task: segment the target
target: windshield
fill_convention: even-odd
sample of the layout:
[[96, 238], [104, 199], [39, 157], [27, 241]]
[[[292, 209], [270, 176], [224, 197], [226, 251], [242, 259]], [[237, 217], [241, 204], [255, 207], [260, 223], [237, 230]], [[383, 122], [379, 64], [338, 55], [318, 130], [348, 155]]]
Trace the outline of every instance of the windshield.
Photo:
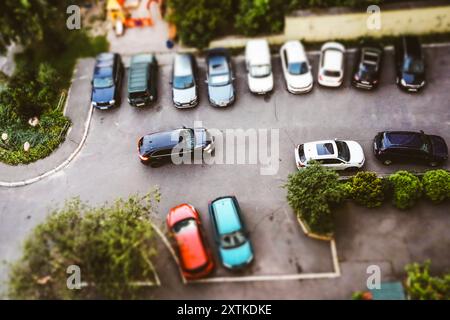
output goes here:
[[338, 157], [343, 160], [347, 162], [350, 160], [350, 152], [347, 144], [343, 141], [336, 141], [336, 144], [338, 152]]
[[177, 222], [173, 227], [173, 232], [178, 234], [186, 231], [189, 232], [197, 229], [197, 225], [194, 219], [187, 219]]
[[194, 80], [192, 76], [193, 75], [188, 75], [184, 76], [180, 76], [174, 77], [173, 84], [173, 88], [178, 89], [185, 89], [190, 88], [194, 86]]
[[271, 71], [271, 66], [269, 65], [255, 65], [250, 67], [250, 75], [255, 78], [260, 78], [265, 77], [270, 75]]
[[226, 85], [230, 82], [230, 78], [228, 73], [224, 74], [212, 75], [211, 76], [208, 83], [212, 86], [222, 86]]
[[308, 64], [307, 66], [306, 62], [298, 62], [296, 63], [289, 63], [288, 68], [288, 72], [293, 75], [301, 75], [306, 73], [309, 71]]
[[340, 75], [341, 75], [339, 71], [334, 71], [324, 70], [324, 75], [330, 77], [340, 77]]
[[113, 86], [114, 83], [112, 78], [108, 77], [106, 78], [94, 78], [93, 83], [94, 88], [105, 88]]
[[418, 59], [408, 58], [404, 61], [403, 70], [405, 73], [420, 74], [424, 72], [424, 66], [423, 61], [422, 61]]
[[226, 249], [232, 248], [240, 246], [246, 242], [247, 241], [245, 236], [243, 232], [241, 231], [237, 231], [232, 233], [228, 234], [222, 236], [220, 240], [221, 246]]

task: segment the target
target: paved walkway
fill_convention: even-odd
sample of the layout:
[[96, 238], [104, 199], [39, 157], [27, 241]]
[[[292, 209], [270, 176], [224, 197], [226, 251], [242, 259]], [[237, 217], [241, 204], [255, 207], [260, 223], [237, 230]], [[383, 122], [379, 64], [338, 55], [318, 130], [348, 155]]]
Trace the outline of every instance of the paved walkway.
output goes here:
[[65, 115], [72, 121], [72, 125], [64, 142], [52, 153], [47, 157], [27, 165], [12, 166], [0, 163], [0, 182], [18, 182], [36, 178], [54, 169], [67, 161], [77, 149], [83, 140], [87, 123], [91, 109], [90, 107], [91, 77], [94, 59], [80, 59], [77, 64], [66, 104]]

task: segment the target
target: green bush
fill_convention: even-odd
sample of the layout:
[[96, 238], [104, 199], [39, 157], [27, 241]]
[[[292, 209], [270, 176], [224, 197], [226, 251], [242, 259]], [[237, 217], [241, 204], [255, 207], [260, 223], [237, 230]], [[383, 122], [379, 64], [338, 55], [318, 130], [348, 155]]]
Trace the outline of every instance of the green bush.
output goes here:
[[422, 192], [422, 186], [419, 178], [412, 174], [406, 171], [399, 171], [389, 176], [389, 182], [391, 183], [393, 191], [393, 204], [397, 207], [401, 209], [406, 209], [412, 207], [421, 196]]
[[287, 199], [289, 204], [300, 218], [307, 223], [312, 232], [319, 234], [326, 235], [332, 234], [334, 230], [333, 218], [331, 209], [335, 205], [339, 204], [345, 197], [345, 191], [343, 186], [338, 180], [338, 176], [335, 172], [325, 168], [316, 163], [313, 163], [306, 168], [288, 176], [288, 181], [285, 187], [287, 190]]
[[236, 20], [235, 25], [238, 32], [247, 36], [252, 36], [267, 33], [277, 33], [282, 32], [284, 25], [284, 16], [286, 8], [286, 2], [283, 0], [241, 0], [239, 6], [238, 12], [235, 18]]
[[[60, 210], [55, 211], [41, 224], [35, 228], [25, 243], [21, 259], [12, 265], [9, 281], [9, 298], [16, 299], [86, 299], [95, 298], [118, 299], [137, 298], [141, 293], [139, 288], [133, 284], [137, 281], [155, 281], [155, 271], [152, 262], [157, 253], [154, 232], [149, 216], [155, 213], [155, 205], [159, 200], [159, 194], [157, 190], [144, 196], [134, 196], [126, 200], [119, 199], [111, 205], [106, 204], [97, 208], [91, 207], [75, 199], [69, 202]], [[81, 281], [89, 285], [78, 290], [71, 290], [67, 288], [68, 277], [67, 268], [73, 264], [80, 268]]]
[[428, 198], [434, 202], [438, 203], [450, 198], [450, 174], [447, 170], [439, 169], [437, 170], [431, 170], [426, 172], [422, 178], [422, 182], [424, 191], [424, 193]]
[[372, 172], [359, 172], [347, 183], [348, 185], [347, 190], [349, 197], [359, 204], [365, 206], [369, 208], [379, 207], [383, 203], [384, 197], [384, 185], [382, 179], [377, 177], [376, 173]]
[[443, 277], [430, 276], [430, 266], [431, 262], [428, 260], [422, 265], [418, 263], [413, 263], [406, 266], [405, 269], [407, 273], [406, 288], [407, 293], [412, 300], [450, 300], [450, 273], [445, 274]]

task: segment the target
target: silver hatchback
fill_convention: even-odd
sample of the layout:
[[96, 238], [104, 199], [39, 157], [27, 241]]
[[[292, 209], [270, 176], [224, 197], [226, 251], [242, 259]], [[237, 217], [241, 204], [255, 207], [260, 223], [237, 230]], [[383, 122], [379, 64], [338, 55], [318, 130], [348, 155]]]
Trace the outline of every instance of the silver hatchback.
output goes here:
[[186, 108], [195, 107], [198, 103], [198, 90], [196, 80], [196, 65], [195, 58], [190, 54], [185, 53], [181, 54], [176, 54], [174, 59], [173, 66], [172, 80], [171, 81], [174, 106], [178, 108]]

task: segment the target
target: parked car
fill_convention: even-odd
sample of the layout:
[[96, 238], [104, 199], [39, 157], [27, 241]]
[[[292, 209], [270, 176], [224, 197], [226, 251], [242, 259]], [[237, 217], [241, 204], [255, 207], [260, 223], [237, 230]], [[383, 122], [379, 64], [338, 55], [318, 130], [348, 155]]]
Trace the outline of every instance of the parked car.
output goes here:
[[236, 197], [232, 196], [224, 196], [216, 199], [209, 203], [209, 211], [213, 227], [215, 240], [217, 244], [220, 258], [224, 267], [231, 269], [235, 269], [242, 268], [250, 264], [254, 258], [253, 248], [250, 242], [249, 235], [242, 219], [242, 214]]
[[171, 85], [172, 83], [172, 94], [174, 106], [178, 108], [188, 108], [195, 107], [198, 103], [198, 89], [196, 81], [196, 70], [197, 68], [194, 56], [185, 52], [184, 54], [176, 54], [174, 58]]
[[418, 37], [408, 36], [399, 38], [395, 45], [396, 78], [396, 83], [400, 88], [409, 92], [417, 92], [423, 88], [426, 84], [425, 75], [426, 68], [425, 67], [425, 60]]
[[121, 98], [121, 88], [123, 72], [123, 66], [120, 55], [116, 53], [102, 53], [97, 56], [93, 74], [92, 86], [91, 103], [92, 106], [98, 109], [109, 109], [115, 106], [120, 106]]
[[273, 90], [273, 78], [269, 45], [266, 39], [256, 39], [254, 40], [250, 40], [246, 43], [245, 56], [245, 60], [249, 90], [253, 93], [260, 94], [265, 94]]
[[310, 65], [303, 46], [299, 41], [287, 41], [280, 49], [280, 54], [283, 73], [286, 83], [287, 90], [291, 93], [295, 94], [300, 93], [305, 93], [311, 91], [313, 84], [313, 78]]
[[184, 128], [148, 134], [139, 139], [137, 148], [139, 157], [142, 163], [156, 167], [166, 163], [172, 162], [172, 156], [187, 156], [194, 157], [198, 152], [201, 156], [204, 153], [212, 153], [214, 149], [214, 139], [208, 131], [204, 128]]
[[448, 148], [446, 142], [442, 137], [435, 135], [427, 135], [422, 131], [418, 132], [402, 131], [384, 131], [377, 134], [374, 139], [373, 146], [375, 157], [386, 165], [389, 165], [394, 162], [423, 163], [433, 166], [441, 164], [448, 159]]
[[207, 244], [199, 214], [193, 206], [189, 204], [180, 204], [170, 210], [166, 220], [169, 231], [176, 242], [176, 247], [178, 254], [183, 275], [187, 279], [196, 279], [204, 277], [210, 274], [214, 268], [214, 262], [209, 248]]
[[211, 104], [216, 107], [225, 107], [231, 104], [235, 101], [235, 91], [233, 83], [234, 79], [232, 72], [232, 67], [229, 54], [227, 50], [218, 48], [209, 50], [206, 57], [207, 71], [207, 77], [206, 81], [208, 88], [208, 97]]
[[327, 42], [322, 46], [321, 50], [319, 66], [318, 77], [318, 83], [323, 86], [330, 87], [337, 87], [341, 86], [343, 82], [344, 70], [344, 58], [345, 48], [342, 44], [335, 42]]
[[303, 168], [308, 166], [312, 160], [319, 162], [321, 165], [334, 170], [355, 170], [363, 167], [365, 160], [364, 152], [360, 144], [354, 141], [346, 140], [340, 140], [337, 139], [333, 140], [329, 140], [317, 141], [300, 144], [295, 147], [295, 159], [297, 167], [300, 171]]
[[382, 46], [373, 43], [369, 43], [363, 42], [359, 47], [356, 54], [356, 58], [354, 67], [354, 71], [352, 75], [351, 82], [354, 87], [369, 90], [375, 89], [379, 85], [380, 72], [382, 63], [383, 53], [384, 51]]
[[130, 105], [138, 107], [146, 106], [157, 100], [157, 82], [158, 64], [155, 56], [151, 54], [140, 54], [132, 56], [128, 76], [128, 101]]

